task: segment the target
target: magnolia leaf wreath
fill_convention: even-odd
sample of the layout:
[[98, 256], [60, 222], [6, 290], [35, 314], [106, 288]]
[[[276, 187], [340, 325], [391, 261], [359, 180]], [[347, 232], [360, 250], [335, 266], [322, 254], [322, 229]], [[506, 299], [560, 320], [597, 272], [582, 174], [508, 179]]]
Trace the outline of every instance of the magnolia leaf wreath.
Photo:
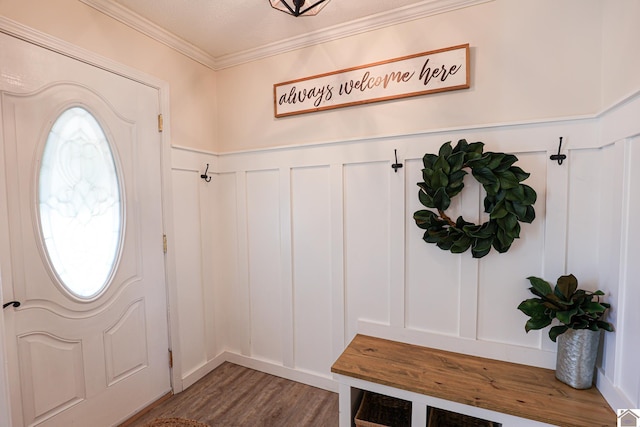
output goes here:
[[[520, 233], [520, 222], [531, 223], [535, 218], [534, 204], [537, 197], [536, 192], [529, 186], [521, 183], [531, 175], [513, 164], [518, 160], [515, 155], [493, 152], [483, 152], [484, 143], [480, 142], [470, 143], [461, 138], [453, 149], [449, 141], [441, 146], [438, 155], [426, 154], [423, 158], [424, 169], [422, 171], [424, 182], [416, 183], [420, 187], [419, 200], [425, 207], [437, 210], [420, 210], [414, 213], [414, 220], [419, 228], [426, 230], [422, 239], [429, 243], [435, 243], [439, 248], [456, 253], [462, 253], [471, 248], [473, 258], [481, 258], [489, 253], [492, 246], [500, 253], [506, 252]], [[489, 221], [479, 225], [465, 221], [460, 215], [455, 222], [444, 212], [449, 208], [452, 199], [464, 189], [463, 179], [467, 172], [463, 168], [470, 168], [473, 177], [483, 186], [486, 193], [484, 204], [485, 212], [489, 214]]]

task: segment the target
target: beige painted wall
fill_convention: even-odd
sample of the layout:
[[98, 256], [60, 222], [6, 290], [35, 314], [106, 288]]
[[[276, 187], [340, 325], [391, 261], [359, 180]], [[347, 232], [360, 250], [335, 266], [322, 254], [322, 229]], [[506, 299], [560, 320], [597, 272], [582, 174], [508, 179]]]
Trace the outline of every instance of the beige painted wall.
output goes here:
[[640, 89], [640, 56], [637, 45], [640, 40], [640, 2], [636, 0], [605, 0], [603, 14], [603, 42], [602, 75], [603, 103], [605, 107], [622, 100]]
[[[496, 0], [491, 2], [307, 48], [224, 70], [218, 72], [219, 116], [219, 147], [222, 152], [286, 145], [314, 143], [417, 132], [461, 126], [516, 122], [595, 114], [600, 111], [602, 0]], [[471, 43], [471, 89], [276, 119], [273, 114], [273, 84], [289, 80], [464, 43]]]
[[215, 96], [216, 74], [212, 70], [118, 22], [77, 0], [0, 0], [0, 15], [51, 35], [166, 81], [170, 84], [172, 144], [205, 150], [215, 150], [217, 105]]
[[[640, 37], [640, 4], [635, 0], [499, 0], [449, 13], [438, 15], [284, 54], [216, 72], [102, 14], [77, 0], [1, 0], [0, 14], [9, 18], [167, 81], [171, 88], [171, 110], [172, 144], [214, 152], [228, 152], [279, 146], [328, 142], [418, 132], [462, 126], [530, 121], [594, 114], [640, 89], [640, 58], [633, 45]], [[293, 79], [454, 45], [470, 42], [472, 62], [471, 89], [277, 119], [273, 115], [273, 84]]]
[[[635, 0], [500, 0], [322, 44], [216, 72], [102, 14], [77, 0], [1, 0], [0, 14], [9, 18], [167, 81], [170, 85], [172, 145], [222, 153], [279, 146], [327, 142], [419, 132], [463, 126], [532, 121], [594, 114], [640, 89], [640, 56], [635, 53], [633, 43], [640, 38], [640, 27], [634, 24], [640, 16], [640, 4]], [[471, 89], [277, 119], [273, 115], [273, 84], [299, 78], [454, 45], [470, 42], [472, 64]]]

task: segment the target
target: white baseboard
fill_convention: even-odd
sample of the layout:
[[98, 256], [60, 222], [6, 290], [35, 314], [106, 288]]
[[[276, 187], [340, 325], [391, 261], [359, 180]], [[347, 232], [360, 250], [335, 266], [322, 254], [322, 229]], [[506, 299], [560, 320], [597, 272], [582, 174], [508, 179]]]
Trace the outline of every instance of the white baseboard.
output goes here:
[[268, 361], [260, 360], [225, 351], [206, 363], [185, 375], [182, 379], [182, 388], [174, 387], [174, 392], [178, 393], [186, 389], [192, 385], [225, 362], [228, 362], [286, 379], [333, 392], [338, 392], [338, 384], [334, 379], [316, 374], [295, 369], [281, 366]]
[[625, 409], [636, 409], [636, 405], [618, 388], [604, 375], [601, 369], [597, 369], [596, 386], [611, 408], [618, 413], [618, 410]]
[[226, 361], [224, 354], [222, 354], [217, 356], [200, 367], [193, 370], [185, 375], [182, 379], [182, 389], [178, 389], [178, 388], [174, 386], [174, 392], [177, 393], [186, 389], [201, 379], [213, 370], [219, 366]]
[[283, 378], [319, 388], [333, 392], [338, 392], [338, 384], [334, 379], [320, 375], [278, 365], [271, 362], [256, 359], [232, 353], [224, 353], [227, 361], [249, 368], [253, 369]]

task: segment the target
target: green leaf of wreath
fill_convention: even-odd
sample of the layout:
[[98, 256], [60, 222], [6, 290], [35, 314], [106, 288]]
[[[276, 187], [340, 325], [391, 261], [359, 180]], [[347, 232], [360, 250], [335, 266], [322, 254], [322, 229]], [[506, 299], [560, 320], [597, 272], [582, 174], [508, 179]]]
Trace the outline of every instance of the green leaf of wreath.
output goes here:
[[[531, 175], [514, 165], [518, 159], [515, 155], [495, 152], [483, 152], [484, 146], [482, 142], [469, 143], [461, 138], [454, 148], [449, 141], [441, 146], [437, 155], [428, 153], [423, 156], [422, 182], [418, 182], [420, 203], [427, 208], [436, 210], [419, 210], [414, 213], [414, 219], [418, 227], [424, 230], [423, 240], [453, 253], [462, 253], [470, 249], [474, 258], [480, 258], [488, 254], [493, 248], [500, 253], [507, 252], [515, 239], [520, 237], [521, 227], [519, 222], [530, 223], [535, 219], [535, 211], [533, 205], [537, 199], [537, 193], [529, 186], [521, 183]], [[445, 212], [450, 206], [452, 199], [464, 189], [464, 178], [468, 173], [465, 168], [471, 169], [471, 174], [483, 187], [486, 193], [484, 204], [485, 212], [489, 214], [489, 221], [479, 225], [465, 221], [461, 216], [454, 222]]]

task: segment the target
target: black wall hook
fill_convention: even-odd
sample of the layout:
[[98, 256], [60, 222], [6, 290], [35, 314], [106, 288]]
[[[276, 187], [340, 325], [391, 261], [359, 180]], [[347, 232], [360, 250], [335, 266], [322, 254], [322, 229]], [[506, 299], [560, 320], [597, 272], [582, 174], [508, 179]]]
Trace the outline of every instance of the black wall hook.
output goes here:
[[3, 309], [5, 309], [10, 306], [12, 306], [16, 308], [20, 306], [22, 304], [18, 301], [10, 301], [12, 302], [4, 303], [3, 305]]
[[210, 182], [212, 178], [209, 176], [208, 175], [209, 164], [207, 163], [205, 172], [204, 173], [199, 176], [206, 181], [204, 182]]
[[559, 137], [559, 141], [558, 154], [552, 155], [550, 157], [551, 160], [557, 160], [558, 164], [561, 165], [566, 158], [567, 156], [563, 154], [561, 154], [561, 150], [563, 137]]
[[403, 164], [399, 163], [398, 164], [397, 153], [397, 149], [394, 149], [394, 151], [395, 163], [390, 166], [395, 170], [393, 171], [397, 173], [398, 169], [403, 167]]

